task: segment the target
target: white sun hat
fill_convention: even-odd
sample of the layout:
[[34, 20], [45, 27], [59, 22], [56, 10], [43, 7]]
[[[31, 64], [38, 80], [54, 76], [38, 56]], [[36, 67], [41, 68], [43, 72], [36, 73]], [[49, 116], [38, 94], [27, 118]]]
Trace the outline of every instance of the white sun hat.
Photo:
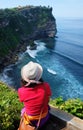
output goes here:
[[28, 82], [28, 84], [33, 83], [39, 83], [39, 79], [42, 77], [43, 69], [41, 65], [37, 63], [30, 61], [29, 63], [22, 67], [21, 72], [21, 76], [24, 81]]

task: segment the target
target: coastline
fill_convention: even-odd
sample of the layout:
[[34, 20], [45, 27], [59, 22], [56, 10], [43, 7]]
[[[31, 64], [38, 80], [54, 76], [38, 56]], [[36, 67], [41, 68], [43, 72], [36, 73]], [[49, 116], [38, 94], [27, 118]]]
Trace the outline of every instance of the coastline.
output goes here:
[[[7, 12], [6, 9], [2, 10], [1, 15], [2, 15], [0, 23], [1, 35], [2, 35], [0, 40], [0, 44], [1, 48], [0, 47], [1, 52], [0, 61], [0, 71], [1, 73], [2, 69], [10, 64], [14, 64], [18, 59], [18, 55], [20, 52], [24, 52], [26, 48], [26, 46], [31, 45], [31, 49], [33, 49], [32, 45], [34, 45], [33, 42], [35, 40], [43, 38], [51, 38], [55, 37], [55, 36], [57, 32], [56, 24], [56, 20], [52, 14], [52, 8], [48, 7], [44, 7], [38, 6], [39, 7], [33, 6], [25, 6], [25, 7], [10, 9], [9, 8]], [[34, 17], [34, 13], [35, 11], [35, 15]], [[15, 20], [16, 19], [18, 20]]]
[[22, 43], [19, 43], [17, 47], [14, 52], [10, 51], [8, 55], [3, 58], [0, 63], [0, 71], [1, 73], [4, 68], [5, 67], [11, 64], [15, 64], [18, 60], [18, 57], [19, 53], [23, 53], [26, 49], [26, 47], [30, 45], [31, 42], [32, 44], [32, 45], [30, 49], [34, 49], [35, 45], [34, 43], [34, 39], [31, 39], [27, 38], [27, 40]]
[[11, 50], [8, 54], [8, 55], [3, 58], [2, 59], [0, 62], [0, 72], [2, 72], [4, 68], [5, 67], [9, 65], [14, 64], [17, 62], [19, 57], [17, 56], [21, 53], [24, 53], [26, 50], [28, 45], [29, 47], [30, 45], [30, 50], [32, 50], [36, 49], [37, 46], [36, 45], [34, 42], [34, 41], [40, 39], [41, 40], [43, 38], [43, 39], [47, 39], [48, 38], [48, 39], [52, 38], [52, 39], [56, 36], [50, 37], [39, 37], [38, 39], [36, 37], [32, 37], [32, 38], [28, 36], [28, 38], [20, 42], [16, 48], [15, 51], [12, 52]]

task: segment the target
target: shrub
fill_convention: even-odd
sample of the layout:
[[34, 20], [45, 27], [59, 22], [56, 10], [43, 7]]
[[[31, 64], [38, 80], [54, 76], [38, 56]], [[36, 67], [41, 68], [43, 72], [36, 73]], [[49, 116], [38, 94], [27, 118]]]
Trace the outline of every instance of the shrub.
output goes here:
[[18, 125], [19, 125], [20, 115], [20, 111], [22, 107], [22, 104], [19, 102], [17, 92], [15, 90], [8, 88], [8, 86], [0, 82], [0, 130], [13, 130], [17, 129]]
[[53, 100], [50, 101], [50, 104], [60, 109], [72, 114], [82, 119], [83, 119], [83, 101], [80, 99], [79, 98], [75, 99], [69, 99], [66, 101], [64, 101], [62, 97], [58, 97], [60, 98], [57, 98]]

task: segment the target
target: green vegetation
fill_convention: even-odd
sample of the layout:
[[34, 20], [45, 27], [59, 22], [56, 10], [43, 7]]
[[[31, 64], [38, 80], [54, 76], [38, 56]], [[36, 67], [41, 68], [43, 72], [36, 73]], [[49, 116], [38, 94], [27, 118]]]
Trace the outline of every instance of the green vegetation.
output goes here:
[[8, 86], [0, 82], [0, 130], [13, 130], [17, 129], [18, 125], [19, 125], [20, 115], [20, 111], [22, 107], [22, 105], [19, 101], [18, 99], [17, 92], [15, 90], [8, 88]]
[[58, 108], [67, 112], [80, 118], [83, 119], [83, 101], [82, 100], [77, 98], [78, 99], [69, 99], [66, 101], [64, 101], [62, 97], [61, 97], [54, 99], [53, 101], [53, 98], [50, 102], [50, 104]]

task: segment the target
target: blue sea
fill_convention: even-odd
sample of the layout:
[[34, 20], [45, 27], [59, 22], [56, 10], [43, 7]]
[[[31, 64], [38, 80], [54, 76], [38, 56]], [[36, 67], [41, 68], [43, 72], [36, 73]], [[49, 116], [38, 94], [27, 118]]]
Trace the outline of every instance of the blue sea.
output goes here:
[[64, 100], [66, 100], [70, 98], [81, 98], [83, 101], [83, 19], [56, 19], [57, 29], [57, 34], [55, 38], [53, 39], [39, 39], [36, 41], [34, 41], [36, 45], [37, 43], [37, 49], [35, 50], [30, 50], [28, 45], [25, 52], [21, 54], [19, 54], [19, 59], [17, 63], [9, 66], [4, 69], [2, 74], [0, 74], [0, 79], [13, 87], [17, 89], [18, 88], [20, 87], [20, 70], [23, 65], [30, 61], [34, 61], [40, 63], [43, 67], [44, 70], [43, 75], [43, 79], [50, 84], [52, 92], [52, 98], [56, 98], [57, 97], [62, 96]]

